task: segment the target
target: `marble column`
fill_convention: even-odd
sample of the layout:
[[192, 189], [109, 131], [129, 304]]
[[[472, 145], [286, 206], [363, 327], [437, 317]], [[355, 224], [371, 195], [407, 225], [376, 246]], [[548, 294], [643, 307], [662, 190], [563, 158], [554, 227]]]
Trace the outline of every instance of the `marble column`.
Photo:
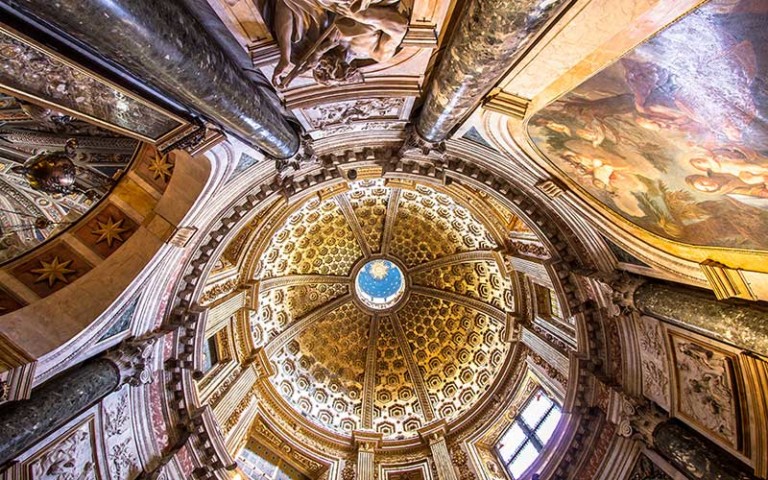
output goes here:
[[444, 51], [436, 73], [427, 89], [428, 95], [416, 125], [419, 135], [428, 142], [439, 142], [445, 140], [453, 130], [500, 80], [513, 64], [514, 60], [528, 48], [546, 23], [555, 17], [560, 8], [568, 2], [564, 0], [471, 0], [462, 13], [455, 32]]
[[7, 404], [0, 408], [0, 461], [0, 468], [9, 461], [13, 459], [37, 442], [62, 426], [79, 413], [94, 404], [117, 388], [120, 383], [120, 371], [114, 363], [105, 359], [97, 359], [75, 367], [48, 381], [32, 391], [30, 399]]
[[101, 358], [92, 359], [63, 372], [34, 389], [29, 399], [5, 404], [0, 407], [0, 469], [37, 442], [59, 429], [76, 416], [125, 384], [134, 385], [148, 384], [152, 381], [151, 366], [156, 337], [124, 342], [120, 348], [109, 352]]
[[685, 426], [675, 421], [663, 423], [657, 427], [653, 435], [654, 449], [688, 478], [692, 480], [706, 479], [711, 480], [758, 480], [748, 468], [734, 457], [723, 451], [697, 433]]
[[289, 158], [298, 151], [300, 142], [297, 133], [271, 101], [263, 96], [258, 89], [222, 50], [201, 24], [179, 1], [138, 0], [0, 0], [12, 7], [21, 8], [29, 14], [59, 28], [96, 51], [108, 60], [123, 67], [132, 74], [155, 86], [225, 127], [230, 131], [276, 158]]
[[672, 285], [651, 281], [647, 281], [634, 290], [633, 299], [634, 307], [644, 314], [674, 323], [709, 336], [723, 342], [728, 343], [768, 356], [768, 324], [765, 320], [768, 316], [768, 309], [764, 305], [738, 300], [717, 300], [711, 292], [681, 285]]
[[429, 443], [434, 463], [437, 470], [439, 480], [458, 480], [452, 462], [445, 438], [443, 435], [436, 434], [429, 438]]

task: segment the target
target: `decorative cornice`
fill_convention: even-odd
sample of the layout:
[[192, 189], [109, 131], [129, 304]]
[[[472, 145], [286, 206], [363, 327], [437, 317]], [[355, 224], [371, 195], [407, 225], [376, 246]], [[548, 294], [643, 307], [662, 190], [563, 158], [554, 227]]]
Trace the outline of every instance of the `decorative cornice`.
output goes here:
[[259, 292], [265, 292], [277, 288], [292, 286], [325, 284], [350, 283], [350, 279], [347, 277], [327, 275], [287, 275], [287, 276], [268, 278], [260, 281]]
[[722, 264], [712, 260], [707, 260], [699, 264], [702, 270], [718, 300], [723, 300], [734, 297], [750, 300], [758, 300], [751, 288], [750, 284], [746, 280], [741, 270], [736, 269], [732, 269]]
[[524, 119], [530, 100], [502, 91], [497, 91], [485, 99], [483, 105], [484, 109], [495, 112], [515, 118]]
[[423, 263], [409, 270], [408, 273], [411, 274], [457, 264], [472, 262], [497, 262], [498, 260], [496, 252], [489, 250], [478, 250], [474, 251], [462, 252], [438, 258], [434, 260]]

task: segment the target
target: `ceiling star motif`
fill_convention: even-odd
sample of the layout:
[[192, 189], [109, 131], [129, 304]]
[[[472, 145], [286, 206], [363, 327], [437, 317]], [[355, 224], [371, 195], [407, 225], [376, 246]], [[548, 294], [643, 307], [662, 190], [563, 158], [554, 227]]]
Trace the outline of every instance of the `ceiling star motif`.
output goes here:
[[108, 247], [112, 247], [114, 241], [124, 242], [122, 235], [130, 229], [122, 226], [124, 219], [122, 219], [115, 221], [111, 215], [106, 222], [97, 221], [98, 227], [91, 232], [99, 237], [95, 243], [107, 242]]
[[68, 268], [72, 261], [72, 260], [61, 261], [57, 255], [52, 261], [48, 262], [40, 260], [41, 267], [36, 269], [32, 269], [31, 272], [40, 275], [35, 281], [35, 283], [47, 281], [49, 287], [53, 287], [58, 282], [69, 283], [67, 275], [75, 274], [76, 270]]
[[[496, 214], [485, 212], [480, 218], [454, 199], [452, 192], [415, 184], [399, 188], [380, 180], [362, 180], [330, 194], [313, 197], [281, 214], [282, 224], [265, 231], [263, 238], [249, 246], [253, 266], [244, 266], [262, 286], [256, 308], [250, 318], [255, 348], [263, 347], [277, 371], [268, 384], [294, 412], [321, 430], [347, 436], [361, 427], [381, 433], [384, 439], [414, 438], [419, 428], [435, 420], [458, 421], [491, 388], [510, 349], [504, 335], [504, 314], [489, 316], [487, 311], [510, 312], [514, 305], [510, 280], [492, 252], [498, 245], [485, 223]], [[366, 295], [387, 301], [374, 308]], [[427, 288], [429, 296], [418, 293]]]
[[158, 153], [149, 160], [148, 170], [153, 173], [154, 179], [167, 183], [171, 176], [173, 171], [174, 165], [170, 162], [167, 154], [163, 155]]

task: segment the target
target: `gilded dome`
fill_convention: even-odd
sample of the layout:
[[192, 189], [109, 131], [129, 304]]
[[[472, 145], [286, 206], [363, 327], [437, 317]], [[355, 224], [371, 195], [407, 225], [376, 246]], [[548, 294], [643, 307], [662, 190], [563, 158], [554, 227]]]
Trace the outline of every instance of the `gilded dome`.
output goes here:
[[389, 440], [416, 436], [418, 428], [439, 419], [456, 422], [491, 388], [510, 349], [505, 337], [508, 313], [514, 308], [510, 279], [497, 252], [500, 242], [489, 225], [489, 214], [478, 210], [479, 202], [465, 203], [456, 190], [378, 179], [348, 183], [348, 187], [321, 193], [273, 218], [281, 219], [255, 250], [251, 277], [258, 283], [258, 308], [250, 316], [255, 348], [263, 347], [276, 372], [270, 379], [271, 385], [290, 407], [318, 427], [346, 436], [357, 430], [377, 431]]

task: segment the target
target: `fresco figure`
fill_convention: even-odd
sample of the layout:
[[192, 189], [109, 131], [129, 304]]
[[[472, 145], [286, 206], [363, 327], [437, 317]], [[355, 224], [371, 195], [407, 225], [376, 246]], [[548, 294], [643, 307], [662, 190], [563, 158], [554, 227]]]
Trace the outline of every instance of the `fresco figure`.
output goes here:
[[696, 245], [768, 250], [768, 49], [768, 2], [753, 0], [712, 0], [663, 30], [572, 91], [535, 114], [528, 123], [528, 133], [540, 152], [603, 205], [645, 230], [668, 239]]

